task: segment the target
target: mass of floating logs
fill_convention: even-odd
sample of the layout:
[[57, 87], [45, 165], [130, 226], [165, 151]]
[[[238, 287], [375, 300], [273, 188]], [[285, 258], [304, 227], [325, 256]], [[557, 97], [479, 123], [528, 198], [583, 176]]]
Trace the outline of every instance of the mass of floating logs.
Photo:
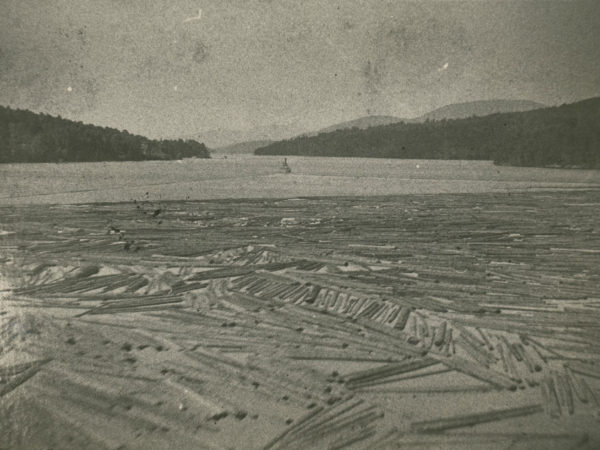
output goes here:
[[367, 404], [364, 400], [349, 397], [328, 408], [317, 408], [303, 416], [290, 428], [269, 442], [262, 448], [267, 449], [286, 449], [290, 448], [297, 449], [311, 448], [316, 444], [322, 445], [327, 444], [327, 448], [346, 448], [347, 446], [366, 439], [374, 435], [375, 428], [371, 425], [384, 414], [376, 406]]
[[371, 448], [378, 449], [399, 448], [467, 448], [467, 442], [474, 447], [492, 448], [500, 446], [507, 442], [518, 448], [529, 448], [539, 445], [549, 448], [582, 448], [591, 441], [589, 434], [585, 433], [539, 433], [509, 432], [483, 432], [461, 431], [428, 434], [416, 433], [407, 433], [403, 431], [393, 430], [382, 437], [371, 443]]
[[[148, 432], [148, 439], [162, 427], [173, 429], [168, 438], [203, 442], [214, 448], [234, 447], [229, 435], [248, 440], [248, 448], [377, 448], [377, 442], [420, 443], [440, 447], [453, 442], [467, 449], [473, 443], [493, 444], [505, 438], [522, 446], [546, 441], [542, 433], [459, 432], [463, 428], [498, 422], [545, 411], [544, 425], [599, 411], [600, 347], [598, 340], [600, 273], [599, 192], [582, 190], [570, 192], [500, 194], [200, 202], [164, 202], [160, 225], [129, 204], [0, 208], [0, 229], [15, 232], [0, 238], [0, 257], [14, 262], [0, 267], [17, 282], [0, 309], [1, 352], [27, 346], [35, 361], [0, 367], [0, 396], [12, 400], [19, 395], [35, 395], [39, 404], [57, 404], [41, 414], [99, 417], [97, 426], [92, 420], [72, 425], [83, 434], [98, 435], [105, 446], [117, 448]], [[524, 395], [537, 405], [477, 412], [500, 397], [507, 404], [516, 404]], [[421, 394], [434, 404], [450, 405], [446, 417], [437, 419], [419, 405]], [[473, 410], [454, 416], [452, 406], [455, 396], [469, 396]], [[114, 229], [125, 230], [138, 249], [126, 251], [118, 233], [107, 234], [107, 220]], [[564, 435], [565, 443], [580, 442], [584, 433]], [[24, 317], [7, 313], [12, 308], [24, 308]], [[129, 440], [119, 441], [119, 425]], [[68, 393], [55, 381], [63, 377]], [[418, 396], [405, 404], [402, 397]]]

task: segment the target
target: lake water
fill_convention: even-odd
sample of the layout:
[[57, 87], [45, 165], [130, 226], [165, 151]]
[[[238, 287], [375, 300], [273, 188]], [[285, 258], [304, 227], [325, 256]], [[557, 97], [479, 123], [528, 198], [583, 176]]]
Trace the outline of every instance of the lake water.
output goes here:
[[240, 155], [226, 158], [219, 156], [209, 160], [193, 159], [178, 161], [18, 164], [0, 164], [0, 205], [17, 204], [109, 202], [148, 198], [152, 200], [186, 200], [344, 195], [373, 195], [500, 192], [536, 189], [600, 189], [600, 171], [532, 168], [496, 166], [491, 162], [478, 161], [403, 160], [393, 159], [288, 157], [288, 163], [292, 170], [292, 174], [284, 174], [281, 168], [283, 157], [260, 157]]

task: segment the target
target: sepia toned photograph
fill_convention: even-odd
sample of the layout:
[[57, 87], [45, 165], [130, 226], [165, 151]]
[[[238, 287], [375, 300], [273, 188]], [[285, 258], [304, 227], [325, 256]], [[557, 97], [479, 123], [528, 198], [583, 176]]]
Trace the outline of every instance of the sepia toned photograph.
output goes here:
[[0, 0], [0, 450], [196, 450], [357, 450], [362, 449], [551, 450], [600, 448], [600, 0]]

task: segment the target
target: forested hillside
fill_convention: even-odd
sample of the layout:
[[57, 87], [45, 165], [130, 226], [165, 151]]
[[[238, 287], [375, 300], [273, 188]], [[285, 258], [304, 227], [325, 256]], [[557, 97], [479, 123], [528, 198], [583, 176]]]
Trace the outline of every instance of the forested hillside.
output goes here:
[[205, 145], [191, 140], [153, 140], [124, 131], [85, 124], [43, 114], [39, 114], [24, 110], [15, 110], [5, 107], [0, 107], [0, 163], [17, 162], [54, 162], [97, 161], [156, 160], [178, 159], [186, 157], [209, 158], [209, 153]]
[[286, 155], [368, 157], [417, 159], [466, 159], [493, 160], [497, 163], [526, 166], [548, 166], [600, 168], [600, 98], [594, 98], [571, 104], [522, 112], [504, 113], [464, 119], [433, 121], [419, 124], [403, 123], [374, 127], [362, 130], [356, 128], [320, 134], [313, 137], [300, 137], [275, 143], [256, 150], [257, 155]]

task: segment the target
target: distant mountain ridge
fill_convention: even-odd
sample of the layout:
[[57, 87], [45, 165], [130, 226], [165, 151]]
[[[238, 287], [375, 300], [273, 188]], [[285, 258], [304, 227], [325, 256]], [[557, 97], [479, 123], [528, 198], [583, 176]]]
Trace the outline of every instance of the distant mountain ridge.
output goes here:
[[275, 141], [292, 137], [298, 135], [304, 130], [295, 124], [282, 125], [278, 124], [272, 124], [272, 125], [256, 127], [247, 129], [231, 129], [221, 128], [209, 130], [184, 136], [204, 143], [211, 149], [217, 149], [234, 145], [240, 143], [258, 141]]
[[[338, 123], [313, 131], [306, 131], [294, 124], [282, 125], [275, 124], [243, 130], [215, 129], [184, 136], [204, 143], [216, 153], [251, 153], [257, 148], [267, 145], [269, 141], [275, 141], [303, 136], [313, 136], [338, 130], [356, 128], [361, 129], [401, 122], [416, 123], [433, 120], [451, 119], [484, 115], [501, 112], [521, 111], [545, 107], [542, 104], [526, 100], [484, 100], [471, 102], [446, 105], [422, 116], [410, 119], [387, 115], [370, 115]], [[255, 142], [266, 141], [264, 145], [256, 146]]]
[[524, 166], [571, 167], [600, 169], [600, 96], [571, 104], [516, 112], [509, 112], [449, 120], [436, 120], [417, 123], [398, 123], [361, 129], [342, 129], [310, 137], [304, 136], [271, 144], [255, 151], [256, 155], [284, 155], [396, 158], [411, 159], [445, 159], [492, 160], [497, 163]]
[[343, 129], [348, 129], [353, 128], [364, 129], [375, 126], [387, 125], [392, 123], [396, 123], [405, 120], [394, 116], [378, 115], [373, 115], [371, 116], [365, 116], [352, 120], [335, 124], [317, 131], [305, 133], [304, 136], [313, 136], [321, 133], [325, 133]]
[[242, 142], [222, 147], [211, 149], [211, 153], [222, 154], [251, 154], [257, 149], [269, 145], [275, 141], [269, 140], [258, 140], [256, 141], [252, 141]]
[[409, 119], [386, 115], [375, 115], [362, 117], [349, 121], [338, 123], [314, 132], [303, 133], [303, 136], [312, 136], [322, 133], [332, 132], [337, 130], [354, 128], [365, 129], [375, 126], [379, 126], [402, 122], [409, 123], [420, 123], [429, 120], [447, 120], [487, 115], [506, 112], [517, 112], [543, 108], [547, 106], [533, 101], [525, 100], [501, 100], [484, 100], [452, 104], [449, 104], [418, 117]]
[[[373, 126], [384, 125], [401, 121], [402, 119], [392, 116], [366, 116], [357, 119], [333, 125], [317, 131], [311, 132], [300, 133], [293, 127], [280, 127], [276, 126], [270, 127], [263, 127], [256, 129], [247, 131], [225, 130], [214, 130], [202, 133], [194, 136], [208, 144], [214, 154], [251, 154], [258, 148], [260, 148], [282, 139], [287, 139], [300, 136], [314, 136], [320, 133], [324, 133], [341, 129], [347, 129], [355, 127], [360, 129], [364, 129]], [[211, 144], [227, 142], [249, 136], [259, 136], [259, 139], [254, 139], [222, 145], [211, 146]]]
[[441, 107], [410, 121], [413, 122], [422, 122], [428, 120], [445, 120], [466, 118], [474, 116], [484, 116], [498, 113], [519, 112], [548, 107], [547, 106], [533, 101], [525, 100], [485, 100], [481, 101], [476, 101], [452, 104]]

